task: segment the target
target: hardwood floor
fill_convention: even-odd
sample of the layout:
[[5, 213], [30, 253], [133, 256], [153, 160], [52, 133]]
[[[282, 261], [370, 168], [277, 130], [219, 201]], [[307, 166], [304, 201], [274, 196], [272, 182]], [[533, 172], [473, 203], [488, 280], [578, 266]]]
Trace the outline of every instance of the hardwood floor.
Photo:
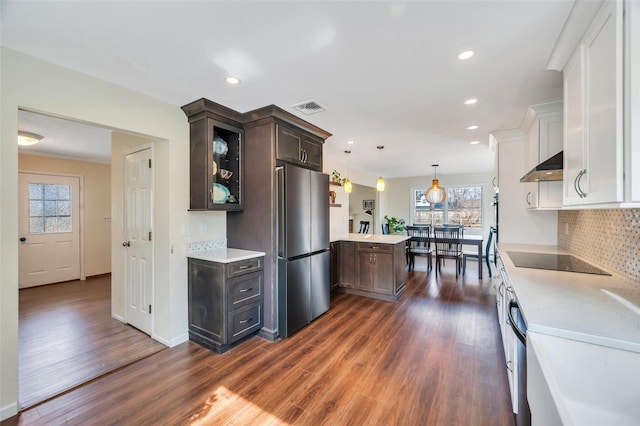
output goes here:
[[491, 279], [487, 278], [480, 282], [470, 273], [456, 281], [452, 262], [448, 262], [436, 280], [435, 273], [426, 274], [426, 266], [418, 258], [415, 271], [408, 274], [408, 290], [396, 304], [345, 294], [334, 294], [329, 312], [290, 338], [271, 343], [256, 336], [221, 356], [190, 342], [160, 352], [31, 409], [3, 423], [9, 425], [99, 424], [140, 425], [162, 424], [317, 425], [514, 425], [501, 346]]
[[22, 407], [32, 406], [90, 380], [166, 348], [135, 328], [111, 318], [111, 288], [109, 275], [85, 281], [75, 281], [23, 289], [19, 293], [19, 401]]

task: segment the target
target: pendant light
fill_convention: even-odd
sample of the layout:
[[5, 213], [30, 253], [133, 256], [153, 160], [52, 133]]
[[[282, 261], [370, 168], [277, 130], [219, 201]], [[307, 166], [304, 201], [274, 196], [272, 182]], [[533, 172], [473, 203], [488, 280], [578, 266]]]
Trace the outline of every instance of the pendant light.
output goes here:
[[[344, 189], [345, 193], [349, 194], [350, 193], [352, 192], [352, 185], [351, 181], [347, 178], [346, 178], [343, 184]], [[349, 164], [348, 155], [352, 152], [349, 150], [345, 150], [344, 153], [347, 154], [347, 176], [349, 173]]]
[[439, 165], [437, 164], [433, 164], [434, 170], [434, 178], [432, 181], [432, 186], [427, 190], [426, 195], [426, 200], [432, 205], [441, 203], [445, 201], [446, 197], [446, 192], [443, 187], [439, 186], [439, 182], [437, 178], [436, 169]]
[[[377, 181], [376, 188], [378, 192], [380, 192], [384, 191], [385, 187], [385, 182], [382, 176], [380, 176]], [[377, 146], [377, 148], [379, 151], [379, 158], [381, 164], [381, 150], [385, 147], [383, 146]]]

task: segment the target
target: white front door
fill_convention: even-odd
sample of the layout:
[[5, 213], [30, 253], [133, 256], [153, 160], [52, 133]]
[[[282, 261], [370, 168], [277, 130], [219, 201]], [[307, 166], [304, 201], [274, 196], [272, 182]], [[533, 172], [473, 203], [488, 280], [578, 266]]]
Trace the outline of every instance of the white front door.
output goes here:
[[21, 288], [72, 280], [80, 279], [80, 177], [27, 173], [19, 173], [19, 287]]
[[125, 198], [124, 203], [125, 233], [123, 245], [126, 253], [125, 270], [125, 280], [127, 315], [127, 322], [147, 334], [151, 334], [152, 328], [153, 253], [152, 247], [153, 229], [153, 184], [151, 164], [151, 147], [125, 155], [124, 165], [124, 190]]

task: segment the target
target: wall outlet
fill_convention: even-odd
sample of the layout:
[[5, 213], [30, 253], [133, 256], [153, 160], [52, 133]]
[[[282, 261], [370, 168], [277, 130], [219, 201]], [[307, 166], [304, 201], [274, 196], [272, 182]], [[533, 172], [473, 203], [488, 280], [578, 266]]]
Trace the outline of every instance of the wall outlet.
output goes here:
[[200, 235], [205, 235], [208, 231], [208, 227], [207, 223], [201, 223], [199, 226]]
[[182, 236], [188, 236], [189, 234], [189, 225], [187, 224], [182, 224], [181, 227], [181, 232]]
[[111, 222], [111, 216], [106, 215], [104, 216], [103, 217], [103, 221], [106, 222]]

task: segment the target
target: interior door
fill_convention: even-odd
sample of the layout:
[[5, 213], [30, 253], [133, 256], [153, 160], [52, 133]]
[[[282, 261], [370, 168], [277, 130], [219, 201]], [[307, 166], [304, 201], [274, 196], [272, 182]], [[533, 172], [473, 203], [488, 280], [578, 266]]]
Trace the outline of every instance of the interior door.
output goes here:
[[80, 177], [28, 173], [19, 173], [19, 288], [80, 279]]
[[153, 187], [151, 153], [151, 149], [147, 148], [125, 155], [124, 168], [125, 177], [124, 184], [124, 190], [125, 198], [124, 202], [125, 234], [123, 245], [125, 252], [125, 280], [127, 315], [127, 322], [145, 333], [152, 334], [153, 264], [153, 249], [152, 245], [153, 231]]

